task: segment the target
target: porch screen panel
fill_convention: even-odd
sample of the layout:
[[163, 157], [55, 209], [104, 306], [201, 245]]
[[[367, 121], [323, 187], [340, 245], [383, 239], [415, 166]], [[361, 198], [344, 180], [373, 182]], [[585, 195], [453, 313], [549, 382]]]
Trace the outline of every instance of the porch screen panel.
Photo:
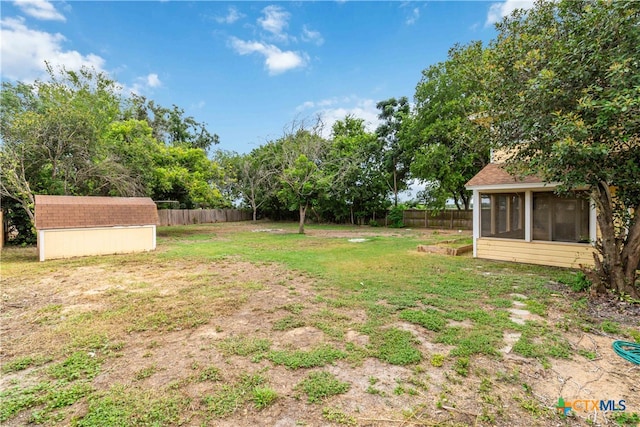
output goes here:
[[480, 195], [481, 201], [481, 210], [480, 214], [481, 226], [481, 237], [493, 237], [517, 239], [524, 239], [524, 193], [485, 193]]
[[547, 192], [533, 193], [533, 239], [538, 240], [583, 243], [589, 242], [589, 215], [590, 209], [589, 202], [584, 199], [572, 197], [560, 197], [553, 193]]

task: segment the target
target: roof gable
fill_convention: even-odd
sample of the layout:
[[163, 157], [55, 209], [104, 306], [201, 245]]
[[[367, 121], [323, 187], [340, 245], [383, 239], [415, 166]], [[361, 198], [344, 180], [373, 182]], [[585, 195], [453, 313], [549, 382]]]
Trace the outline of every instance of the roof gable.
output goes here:
[[80, 228], [143, 225], [159, 225], [159, 220], [155, 203], [149, 197], [107, 197], [85, 196], [63, 196], [35, 195], [35, 225], [37, 229]]

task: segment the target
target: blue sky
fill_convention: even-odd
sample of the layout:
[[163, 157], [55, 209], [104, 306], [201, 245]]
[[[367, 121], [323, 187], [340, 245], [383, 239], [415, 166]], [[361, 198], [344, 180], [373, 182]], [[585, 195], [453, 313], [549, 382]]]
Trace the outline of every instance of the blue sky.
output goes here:
[[456, 43], [464, 44], [472, 40], [490, 41], [496, 34], [492, 24], [516, 7], [531, 7], [531, 1], [484, 2], [472, 1], [403, 2], [397, 1], [309, 1], [287, 2], [148, 1], [128, 2], [23, 0], [19, 1], [1, 1], [1, 79], [29, 81], [44, 77], [44, 61], [74, 69], [87, 65], [106, 72], [123, 85], [125, 91], [133, 91], [168, 107], [175, 103], [198, 121], [206, 122], [210, 131], [220, 136], [220, 149], [247, 152], [269, 140], [278, 138], [291, 121], [309, 119], [321, 113], [327, 126], [348, 114], [364, 118], [372, 130], [376, 127], [376, 102], [392, 97], [406, 96], [412, 99], [423, 69], [446, 59], [448, 49]]

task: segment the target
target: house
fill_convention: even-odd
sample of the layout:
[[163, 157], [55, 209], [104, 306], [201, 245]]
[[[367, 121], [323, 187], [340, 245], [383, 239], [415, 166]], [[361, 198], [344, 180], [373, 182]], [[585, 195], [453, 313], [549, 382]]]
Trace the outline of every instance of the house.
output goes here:
[[479, 258], [573, 268], [594, 265], [593, 254], [595, 250], [593, 243], [596, 239], [596, 210], [588, 199], [573, 197], [561, 197], [553, 193], [557, 184], [544, 182], [536, 176], [529, 176], [519, 179], [508, 173], [503, 163], [493, 162], [485, 167], [466, 184], [466, 188], [473, 191], [473, 256]]
[[64, 258], [80, 256], [138, 252], [154, 250], [156, 246], [156, 227], [159, 222], [156, 205], [149, 197], [127, 197], [61, 196], [35, 195], [35, 223], [39, 256], [40, 262], [49, 259]]

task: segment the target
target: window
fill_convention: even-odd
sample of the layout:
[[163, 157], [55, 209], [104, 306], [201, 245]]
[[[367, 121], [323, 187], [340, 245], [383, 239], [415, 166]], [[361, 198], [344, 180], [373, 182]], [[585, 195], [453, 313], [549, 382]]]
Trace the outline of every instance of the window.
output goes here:
[[534, 240], [588, 243], [590, 239], [589, 220], [589, 216], [590, 208], [588, 200], [577, 198], [561, 197], [549, 192], [541, 192], [537, 193], [533, 193], [533, 229], [532, 236]]
[[517, 239], [524, 239], [525, 235], [524, 230], [524, 217], [525, 197], [525, 193], [497, 193], [493, 194], [481, 194], [481, 237], [493, 237]]

